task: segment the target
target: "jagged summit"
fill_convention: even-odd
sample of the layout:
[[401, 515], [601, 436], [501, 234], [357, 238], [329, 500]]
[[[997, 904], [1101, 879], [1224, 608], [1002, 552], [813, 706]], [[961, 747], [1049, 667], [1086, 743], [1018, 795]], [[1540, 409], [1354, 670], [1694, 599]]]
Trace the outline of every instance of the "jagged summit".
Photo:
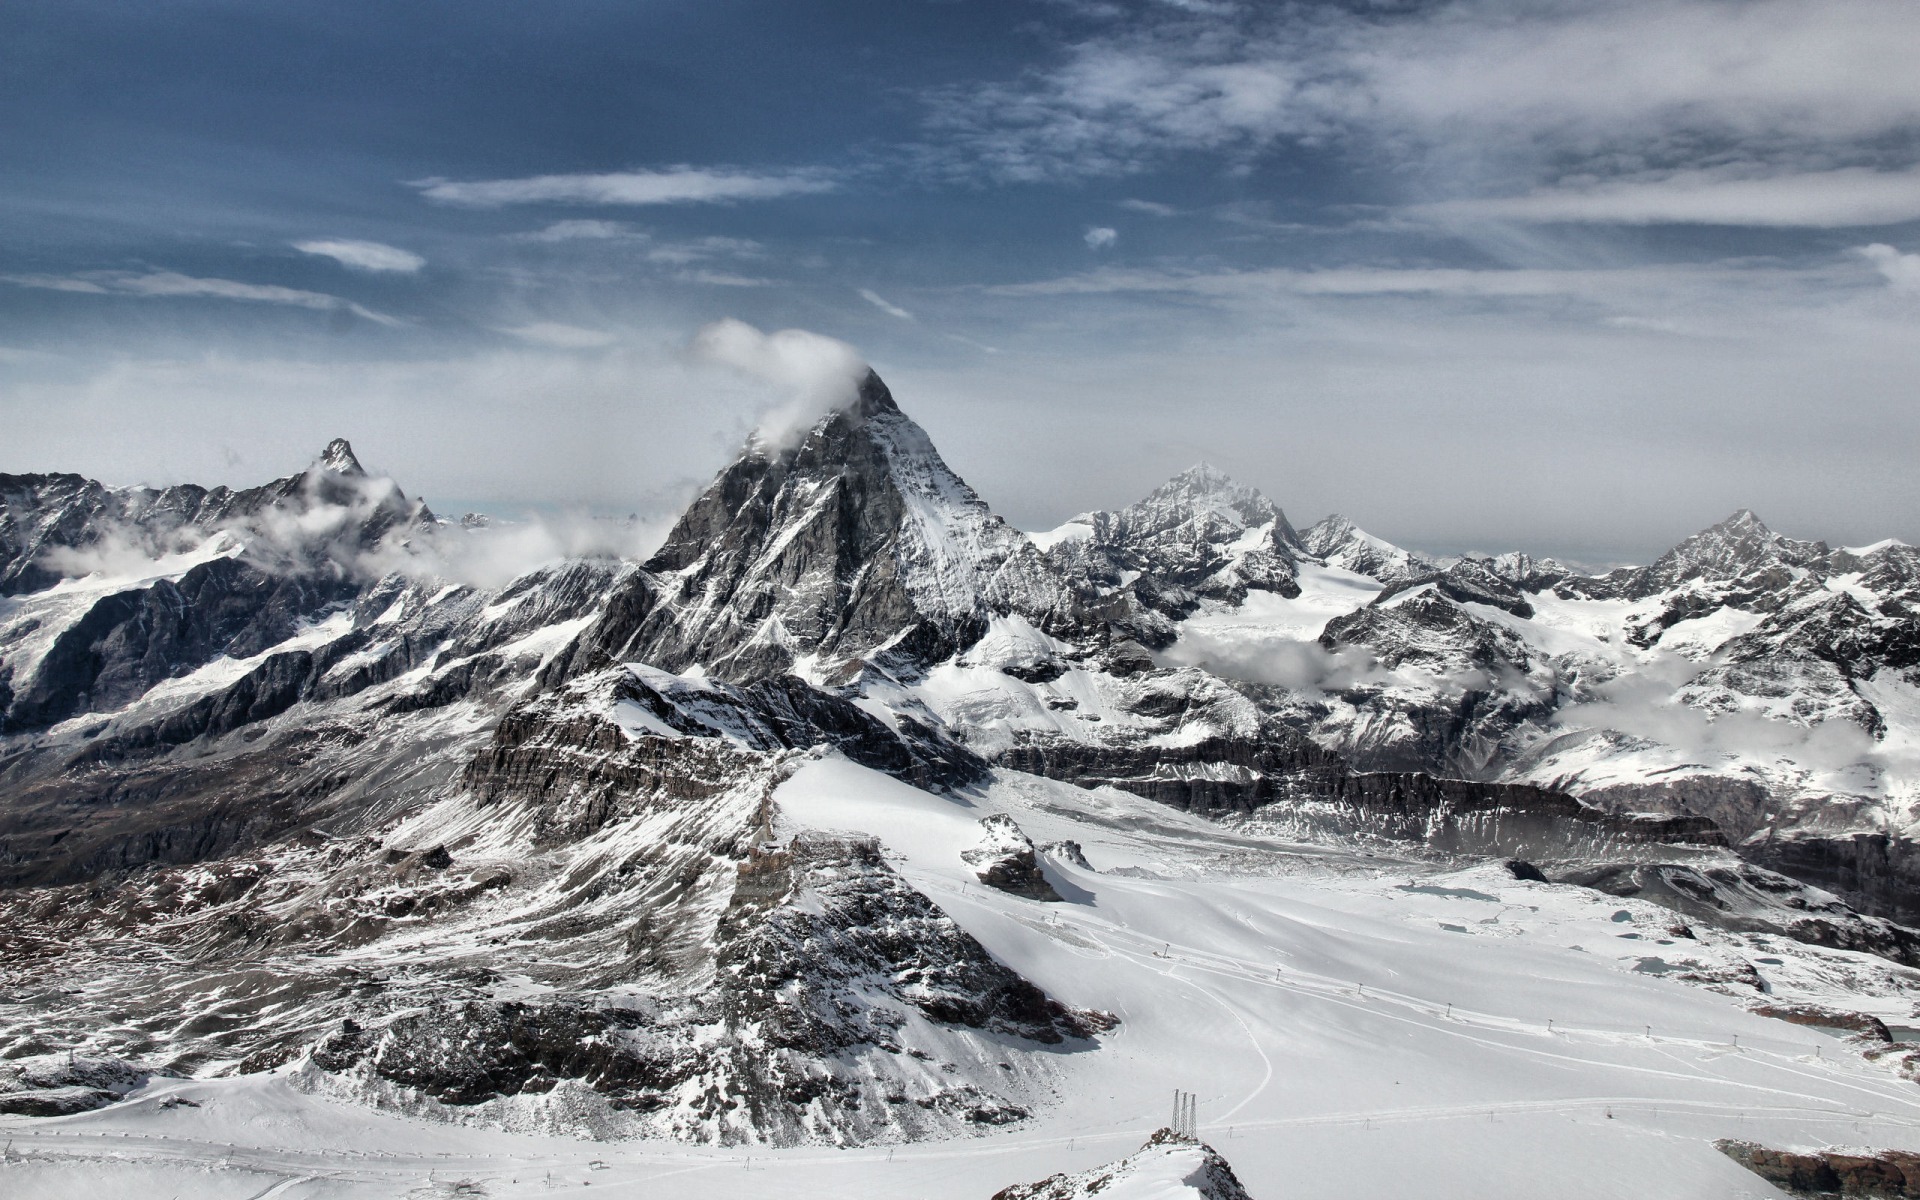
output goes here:
[[1324, 518], [1301, 533], [1300, 538], [1305, 551], [1328, 565], [1362, 574], [1388, 584], [1400, 584], [1431, 575], [1441, 570], [1438, 563], [1367, 533], [1342, 514], [1335, 513]]
[[883, 650], [898, 667], [938, 660], [978, 639], [994, 614], [1019, 613], [1044, 626], [1068, 619], [1072, 597], [1030, 541], [999, 518], [944, 461], [922, 428], [901, 412], [878, 374], [868, 372], [853, 406], [825, 414], [796, 444], [782, 448], [754, 439], [686, 510], [662, 546], [591, 638], [598, 653], [682, 670], [699, 663], [716, 676], [745, 682], [799, 669], [834, 675]]
[[330, 441], [314, 463], [315, 467], [339, 475], [361, 478], [367, 474], [355, 455], [349, 441], [343, 438], [336, 438]]
[[1770, 530], [1752, 510], [1741, 508], [1724, 520], [1684, 539], [1649, 566], [1618, 571], [1606, 577], [1627, 598], [1642, 598], [1692, 582], [1731, 583], [1755, 575], [1766, 577], [1767, 586], [1780, 586], [1794, 571], [1830, 554], [1825, 542], [1794, 540]]
[[1207, 462], [1202, 461], [1172, 477], [1159, 491], [1175, 489], [1198, 493], [1233, 490], [1239, 489], [1239, 485], [1227, 473]]
[[1239, 604], [1250, 590], [1267, 590], [1287, 596], [1298, 596], [1296, 555], [1301, 551], [1299, 537], [1282, 510], [1258, 490], [1240, 484], [1210, 464], [1201, 463], [1179, 474], [1137, 503], [1116, 512], [1101, 511], [1074, 518], [1071, 536], [1048, 537], [1050, 560], [1080, 586], [1102, 595], [1128, 593], [1141, 607], [1175, 620], [1192, 613], [1203, 599]]

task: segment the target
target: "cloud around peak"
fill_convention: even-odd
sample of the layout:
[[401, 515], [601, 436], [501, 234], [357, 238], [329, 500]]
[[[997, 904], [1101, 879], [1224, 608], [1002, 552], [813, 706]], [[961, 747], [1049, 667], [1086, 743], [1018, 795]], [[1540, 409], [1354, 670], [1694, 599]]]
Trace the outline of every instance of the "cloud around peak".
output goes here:
[[691, 339], [688, 355], [697, 362], [724, 367], [774, 388], [776, 398], [763, 412], [754, 433], [760, 444], [777, 452], [797, 443], [821, 418], [836, 410], [848, 408], [857, 401], [859, 387], [870, 368], [858, 351], [845, 342], [806, 330], [788, 329], [767, 333], [737, 319], [727, 318], [702, 326]]

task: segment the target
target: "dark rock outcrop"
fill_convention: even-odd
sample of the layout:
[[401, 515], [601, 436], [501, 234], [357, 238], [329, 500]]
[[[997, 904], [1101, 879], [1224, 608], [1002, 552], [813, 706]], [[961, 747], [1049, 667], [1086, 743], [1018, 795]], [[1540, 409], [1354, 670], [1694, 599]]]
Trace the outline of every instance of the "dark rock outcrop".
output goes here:
[[1777, 1150], [1744, 1140], [1716, 1140], [1716, 1148], [1766, 1181], [1796, 1196], [1811, 1198], [1849, 1196], [1902, 1200], [1920, 1197], [1920, 1153], [1896, 1150], [1846, 1150], [1832, 1149], [1801, 1151]]
[[1811, 887], [1797, 879], [1747, 863], [1664, 863], [1640, 862], [1567, 864], [1554, 869], [1553, 881], [1589, 887], [1612, 895], [1650, 900], [1696, 921], [1732, 931], [1770, 933], [1815, 945], [1874, 954], [1908, 966], [1920, 967], [1920, 932], [1873, 915], [1864, 915], [1831, 894]]
[[996, 814], [982, 819], [982, 838], [978, 845], [962, 852], [961, 857], [974, 869], [979, 880], [986, 885], [1011, 894], [1048, 902], [1057, 902], [1062, 899], [1049, 882], [1040, 866], [1034, 845], [1012, 818], [1004, 814]]

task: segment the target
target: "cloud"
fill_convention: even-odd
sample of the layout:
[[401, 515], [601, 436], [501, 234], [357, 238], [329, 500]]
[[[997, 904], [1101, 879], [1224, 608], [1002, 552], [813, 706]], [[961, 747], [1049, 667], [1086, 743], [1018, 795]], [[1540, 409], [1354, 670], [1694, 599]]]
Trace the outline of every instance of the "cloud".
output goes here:
[[1727, 169], [1674, 171], [1652, 179], [1629, 179], [1541, 189], [1524, 195], [1460, 200], [1417, 206], [1413, 213], [1442, 218], [1496, 219], [1529, 222], [1573, 222], [1630, 224], [1706, 224], [1822, 228], [1882, 225], [1920, 220], [1920, 169], [1885, 171], [1858, 167], [1751, 178]]
[[1904, 254], [1889, 245], [1876, 243], [1857, 248], [1855, 252], [1873, 264], [1895, 292], [1912, 295], [1920, 295], [1920, 254]]
[[1110, 248], [1118, 241], [1119, 235], [1117, 230], [1109, 227], [1089, 227], [1084, 234], [1085, 244], [1091, 249], [1098, 250]]
[[685, 264], [719, 258], [756, 258], [764, 256], [765, 250], [763, 244], [750, 239], [721, 236], [710, 236], [681, 242], [662, 243], [647, 252], [648, 261], [672, 264]]
[[1670, 746], [1694, 762], [1710, 762], [1723, 756], [1767, 762], [1785, 756], [1801, 766], [1833, 770], [1881, 758], [1879, 745], [1860, 727], [1842, 719], [1808, 725], [1774, 717], [1761, 710], [1709, 711], [1689, 705], [1679, 695], [1693, 673], [1693, 669], [1663, 669], [1657, 666], [1598, 685], [1593, 700], [1565, 706], [1551, 720], [1559, 728], [1611, 730]]
[[592, 219], [571, 219], [554, 222], [539, 230], [515, 235], [522, 240], [541, 242], [560, 242], [582, 240], [646, 240], [649, 234], [624, 222]]
[[1179, 215], [1180, 210], [1168, 204], [1134, 198], [1119, 201], [1119, 207], [1132, 211], [1163, 218]]
[[3, 275], [0, 279], [20, 286], [78, 293], [166, 298], [210, 298], [286, 305], [311, 309], [344, 311], [383, 325], [398, 326], [404, 322], [336, 296], [275, 285], [261, 285], [223, 279], [192, 277], [168, 270], [141, 274], [130, 272], [91, 272], [73, 276], [26, 275]]
[[483, 589], [497, 589], [533, 570], [570, 559], [601, 556], [641, 562], [660, 546], [676, 517], [666, 514], [610, 519], [573, 511], [477, 525], [401, 525], [370, 546], [359, 536], [369, 517], [400, 494], [393, 479], [370, 477], [346, 487], [343, 502], [309, 502], [304, 507], [271, 506], [208, 532], [190, 527], [171, 529], [136, 522], [105, 527], [96, 541], [83, 548], [55, 547], [40, 559], [50, 569], [70, 579], [92, 575], [135, 581], [182, 571], [212, 556], [241, 557], [264, 570], [286, 574], [331, 570], [362, 581], [397, 575], [417, 581], [456, 583]]
[[520, 204], [659, 205], [693, 203], [720, 203], [820, 193], [832, 190], [838, 185], [832, 177], [818, 170], [798, 170], [770, 173], [677, 166], [664, 169], [592, 174], [562, 174], [513, 179], [462, 182], [433, 178], [411, 183], [428, 199], [450, 204], [488, 208]]
[[736, 273], [705, 270], [690, 270], [676, 273], [673, 278], [681, 282], [712, 286], [739, 288], [756, 288], [777, 286], [777, 281], [767, 278], [741, 275]]
[[915, 319], [912, 313], [888, 301], [870, 289], [861, 288], [857, 290], [861, 298], [890, 315], [903, 320], [911, 321]]
[[503, 327], [499, 331], [532, 343], [566, 349], [587, 349], [608, 346], [619, 340], [617, 335], [606, 331], [589, 329], [555, 322], [539, 321], [516, 327]]
[[[1056, 63], [1003, 82], [928, 92], [929, 162], [958, 174], [1030, 181], [1125, 175], [1165, 167], [1198, 154], [1223, 156], [1240, 168], [1283, 146], [1332, 148], [1401, 168], [1409, 186], [1466, 201], [1494, 190], [1518, 218], [1837, 225], [1911, 219], [1912, 132], [1920, 125], [1920, 9], [1902, 0], [1574, 0], [1560, 5], [1453, 0], [1431, 5], [1255, 5], [1207, 17], [1142, 10], [1131, 20], [1067, 46]], [[1725, 174], [1653, 176], [1703, 162], [1723, 164]]]
[[1316, 642], [1269, 633], [1248, 636], [1242, 631], [1197, 630], [1184, 630], [1179, 640], [1159, 657], [1166, 665], [1198, 667], [1225, 678], [1264, 684], [1302, 692], [1336, 692], [1364, 684], [1406, 682], [1383, 669], [1373, 657], [1360, 647], [1343, 647], [1330, 651]]
[[[1657, 292], [1691, 282], [1720, 281], [1743, 273], [1731, 268], [1677, 266], [1578, 270], [1503, 268], [1354, 268], [1302, 269], [1284, 268], [1213, 271], [1166, 269], [1103, 268], [1052, 279], [985, 287], [988, 294], [1010, 296], [1104, 295], [1130, 293], [1184, 294], [1222, 298], [1249, 298], [1263, 295], [1346, 296], [1440, 295], [1487, 298], [1543, 297], [1634, 292]], [[1761, 271], [1744, 272], [1757, 278]]]
[[851, 406], [858, 398], [858, 387], [870, 368], [852, 345], [798, 328], [767, 334], [739, 320], [728, 318], [700, 327], [688, 347], [694, 361], [723, 366], [775, 387], [783, 396], [761, 416], [756, 433], [760, 441], [775, 451], [791, 446], [829, 412]]
[[373, 272], [416, 273], [425, 265], [426, 260], [417, 254], [377, 242], [357, 240], [311, 240], [293, 243], [294, 248], [308, 254], [329, 257], [350, 268]]
[[665, 514], [612, 519], [581, 513], [562, 513], [512, 521], [493, 521], [476, 528], [448, 524], [402, 538], [390, 537], [355, 561], [354, 568], [366, 577], [400, 574], [414, 579], [454, 582], [485, 589], [499, 588], [537, 568], [582, 557], [610, 557], [643, 562], [664, 540], [677, 517]]

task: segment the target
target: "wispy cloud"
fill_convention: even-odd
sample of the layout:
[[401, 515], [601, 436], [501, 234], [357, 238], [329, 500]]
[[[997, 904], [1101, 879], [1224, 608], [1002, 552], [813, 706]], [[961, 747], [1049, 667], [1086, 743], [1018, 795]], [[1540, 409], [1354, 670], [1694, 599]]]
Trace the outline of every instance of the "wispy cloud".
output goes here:
[[564, 349], [594, 349], [611, 345], [619, 340], [618, 335], [602, 330], [589, 329], [557, 322], [541, 321], [513, 327], [503, 327], [498, 331], [532, 343]]
[[435, 177], [411, 183], [428, 199], [450, 204], [488, 208], [522, 204], [568, 204], [641, 206], [759, 200], [832, 191], [837, 185], [835, 178], [822, 171], [805, 169], [776, 172], [678, 166], [663, 169], [587, 174], [561, 174], [512, 179], [455, 182]]
[[757, 288], [777, 286], [778, 281], [762, 277], [748, 276], [728, 272], [699, 269], [678, 272], [672, 277], [681, 282], [712, 286], [738, 288]]
[[1178, 215], [1180, 210], [1174, 206], [1158, 202], [1135, 198], [1128, 198], [1119, 202], [1119, 207], [1131, 211], [1164, 218]]
[[987, 294], [1006, 296], [1108, 295], [1130, 293], [1180, 294], [1226, 298], [1276, 294], [1336, 296], [1442, 295], [1485, 298], [1590, 295], [1602, 292], [1653, 291], [1678, 287], [1687, 281], [1727, 280], [1737, 272], [1722, 268], [1659, 267], [1582, 270], [1359, 267], [1355, 268], [1304, 270], [1284, 268], [1241, 270], [1191, 270], [1104, 268], [1052, 279], [986, 287]]
[[685, 241], [658, 244], [648, 251], [646, 257], [653, 262], [681, 265], [720, 258], [746, 259], [763, 257], [765, 251], [761, 243], [750, 239], [722, 236], [709, 236]]
[[539, 230], [513, 235], [522, 240], [540, 242], [560, 242], [584, 240], [647, 240], [649, 235], [645, 231], [624, 222], [594, 219], [569, 219], [551, 223]]
[[1110, 227], [1090, 227], [1084, 233], [1083, 240], [1090, 249], [1100, 250], [1109, 248], [1116, 244], [1119, 238], [1119, 234], [1117, 230]]
[[404, 322], [333, 295], [273, 285], [263, 285], [223, 279], [194, 277], [167, 270], [142, 274], [130, 272], [90, 272], [74, 275], [3, 275], [0, 280], [20, 286], [86, 294], [123, 295], [157, 298], [212, 298], [293, 306], [310, 309], [344, 311], [383, 325], [396, 326]]
[[866, 288], [860, 288], [857, 293], [861, 298], [887, 314], [903, 320], [911, 321], [915, 319], [912, 313], [890, 302], [873, 291]]
[[1738, 169], [1684, 170], [1655, 176], [1539, 189], [1524, 195], [1461, 200], [1418, 206], [1413, 212], [1434, 217], [1546, 222], [1636, 224], [1711, 224], [1761, 226], [1841, 227], [1885, 225], [1920, 220], [1920, 169], [1888, 171], [1856, 167], [1824, 171], [1756, 176]]
[[322, 240], [297, 241], [293, 246], [304, 253], [331, 258], [349, 268], [373, 272], [416, 273], [426, 264], [426, 259], [417, 254], [382, 243], [360, 240]]

